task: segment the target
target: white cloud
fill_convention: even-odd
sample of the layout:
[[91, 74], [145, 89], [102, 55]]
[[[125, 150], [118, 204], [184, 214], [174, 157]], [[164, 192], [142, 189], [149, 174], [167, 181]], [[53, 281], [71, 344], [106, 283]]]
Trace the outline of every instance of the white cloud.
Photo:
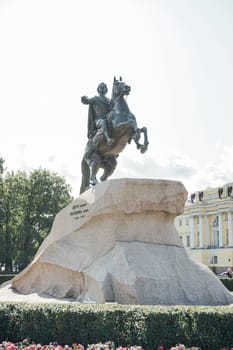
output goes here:
[[124, 176], [135, 177], [139, 177], [160, 179], [162, 178], [166, 179], [182, 181], [184, 179], [190, 179], [196, 173], [195, 162], [187, 157], [182, 155], [171, 153], [167, 151], [161, 151], [158, 158], [157, 155], [137, 155], [136, 152], [133, 152], [133, 156], [129, 156], [119, 155], [123, 158], [119, 162], [119, 168], [116, 172], [116, 175], [120, 177]]
[[192, 181], [190, 187], [192, 191], [204, 189], [208, 187], [220, 187], [224, 185], [229, 182], [233, 182], [233, 170], [232, 166], [233, 152], [233, 146], [222, 145], [217, 148], [219, 152], [214, 154], [214, 159], [211, 158], [211, 160], [202, 166], [199, 167], [197, 172], [195, 176], [191, 179]]
[[122, 155], [122, 160], [121, 160], [115, 176], [122, 177], [126, 176], [133, 177], [140, 177], [160, 179], [161, 178], [180, 181], [183, 182], [189, 193], [200, 190], [203, 190], [208, 187], [218, 187], [233, 181], [232, 158], [233, 160], [233, 146], [219, 146], [218, 149], [219, 152], [215, 154], [214, 159], [210, 158], [210, 161], [205, 163], [199, 163], [198, 160], [194, 160], [184, 154], [172, 153], [168, 151], [164, 151], [160, 153], [159, 157], [155, 156], [140, 156], [137, 158], [136, 153], [131, 157]]

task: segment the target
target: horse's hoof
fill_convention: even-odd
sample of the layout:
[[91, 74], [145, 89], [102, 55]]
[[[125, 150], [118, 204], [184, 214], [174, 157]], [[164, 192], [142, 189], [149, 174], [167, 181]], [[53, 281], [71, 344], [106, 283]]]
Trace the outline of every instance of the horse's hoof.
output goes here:
[[90, 180], [90, 184], [94, 186], [97, 184], [98, 184], [98, 182], [96, 178], [91, 178]]

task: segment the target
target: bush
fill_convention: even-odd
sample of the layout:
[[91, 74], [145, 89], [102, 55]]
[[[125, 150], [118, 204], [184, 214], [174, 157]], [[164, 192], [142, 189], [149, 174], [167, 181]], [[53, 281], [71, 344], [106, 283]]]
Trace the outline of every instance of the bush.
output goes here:
[[1, 274], [0, 277], [0, 284], [1, 284], [11, 279], [16, 275], [13, 274]]
[[229, 291], [233, 291], [233, 278], [220, 278], [220, 280]]
[[77, 304], [46, 304], [0, 303], [0, 341], [7, 340], [15, 342], [28, 338], [35, 342], [45, 343], [56, 342], [63, 344], [71, 344], [77, 341], [85, 346], [99, 342], [105, 342], [111, 339], [118, 346], [128, 346], [139, 343], [145, 350], [154, 349], [161, 345], [168, 348], [180, 342], [189, 346], [201, 347], [202, 350], [218, 350], [224, 346], [233, 346], [232, 328], [233, 320], [233, 308], [229, 306], [216, 307], [174, 306], [161, 306], [95, 305]]

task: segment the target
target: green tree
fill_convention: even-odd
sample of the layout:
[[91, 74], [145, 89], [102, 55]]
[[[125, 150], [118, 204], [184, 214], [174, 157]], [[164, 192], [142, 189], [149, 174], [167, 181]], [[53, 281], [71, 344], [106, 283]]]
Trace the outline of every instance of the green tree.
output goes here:
[[0, 202], [0, 238], [1, 250], [0, 263], [5, 265], [7, 272], [12, 272], [13, 263], [19, 265], [20, 269], [24, 268], [32, 259], [41, 243], [50, 231], [55, 215], [72, 200], [70, 186], [66, 183], [64, 178], [47, 170], [40, 169], [32, 171], [28, 176], [25, 172], [19, 171], [17, 173], [11, 172], [4, 174], [0, 174], [0, 194], [2, 199]]
[[40, 169], [32, 171], [30, 174], [25, 185], [24, 194], [24, 203], [25, 201], [23, 219], [19, 228], [17, 246], [17, 255], [15, 261], [20, 267], [20, 269], [24, 268], [32, 259], [40, 245], [50, 231], [55, 215], [72, 200], [70, 194], [71, 190], [70, 186], [66, 184], [65, 179], [47, 170]]
[[17, 237], [19, 228], [24, 216], [24, 208], [25, 204], [24, 199], [24, 191], [25, 183], [27, 180], [27, 176], [25, 172], [17, 172], [16, 174], [13, 172], [7, 172], [4, 178], [3, 187], [3, 194], [4, 206], [3, 204], [4, 212], [3, 210], [4, 216], [3, 224], [4, 250], [3, 256], [4, 260], [4, 264], [7, 272], [12, 272], [14, 258], [17, 250]]
[[4, 163], [4, 159], [2, 158], [0, 158], [0, 268], [3, 261], [3, 259], [2, 259], [4, 252], [4, 235], [3, 231], [4, 223], [4, 205], [3, 186], [3, 181]]
[[0, 159], [0, 175], [2, 175], [4, 171], [4, 165], [5, 161], [1, 156]]

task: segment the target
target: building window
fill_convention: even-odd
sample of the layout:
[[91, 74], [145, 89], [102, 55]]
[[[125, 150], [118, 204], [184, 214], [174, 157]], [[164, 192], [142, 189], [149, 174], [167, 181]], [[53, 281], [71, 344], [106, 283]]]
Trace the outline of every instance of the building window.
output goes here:
[[189, 220], [190, 219], [186, 218], [186, 225], [189, 225]]
[[219, 247], [219, 231], [216, 231], [216, 243], [218, 249]]
[[190, 247], [190, 237], [188, 234], [186, 237], [186, 246], [189, 247]]
[[211, 263], [209, 264], [217, 264], [218, 263], [217, 260], [218, 262], [218, 257], [215, 255], [211, 257], [209, 262]]
[[200, 244], [200, 234], [201, 233], [197, 232], [197, 245], [199, 248]]
[[226, 246], [229, 246], [229, 231], [230, 230], [226, 229]]
[[180, 240], [182, 241], [182, 236], [180, 236]]
[[182, 226], [182, 220], [180, 218], [179, 222], [179, 226]]
[[219, 225], [219, 218], [220, 217], [216, 216], [213, 222], [213, 227], [218, 227]]

